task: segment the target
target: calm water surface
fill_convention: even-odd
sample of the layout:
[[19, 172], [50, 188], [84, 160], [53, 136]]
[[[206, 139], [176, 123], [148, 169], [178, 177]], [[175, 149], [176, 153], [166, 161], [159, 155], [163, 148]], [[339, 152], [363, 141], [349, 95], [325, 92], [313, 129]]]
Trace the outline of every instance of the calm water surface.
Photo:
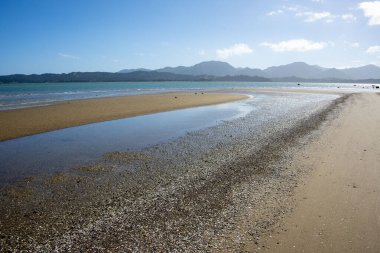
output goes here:
[[[124, 150], [136, 150], [181, 136], [188, 132], [213, 126], [224, 120], [232, 120], [245, 115], [252, 110], [252, 106], [248, 101], [244, 101], [172, 111], [104, 122], [75, 127], [29, 136], [7, 141], [0, 142], [0, 184], [11, 182], [41, 172], [53, 172], [101, 158], [105, 152]], [[257, 96], [256, 100], [260, 100], [262, 96]]]
[[[57, 101], [114, 96], [166, 92], [194, 91], [206, 89], [217, 89], [246, 87], [281, 88], [298, 88], [297, 83], [287, 82], [140, 82], [136, 83], [130, 82], [118, 83], [112, 82], [110, 83], [101, 82], [97, 83], [54, 83], [32, 84], [0, 84], [0, 110], [4, 110], [17, 108], [34, 106], [40, 103], [47, 103]], [[304, 83], [301, 88], [310, 88], [337, 89], [337, 87], [352, 90], [358, 89], [363, 90], [362, 86], [368, 88], [370, 85], [351, 84], [319, 83]]]

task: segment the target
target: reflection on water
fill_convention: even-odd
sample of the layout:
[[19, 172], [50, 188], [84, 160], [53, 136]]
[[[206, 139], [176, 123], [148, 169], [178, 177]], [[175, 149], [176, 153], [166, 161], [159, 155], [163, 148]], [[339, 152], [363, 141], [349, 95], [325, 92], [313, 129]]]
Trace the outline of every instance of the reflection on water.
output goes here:
[[252, 105], [247, 101], [228, 103], [217, 105], [200, 107], [160, 113], [104, 122], [69, 128], [7, 141], [0, 143], [0, 184], [11, 182], [42, 171], [52, 172], [100, 158], [104, 153], [118, 150], [139, 149], [183, 135], [187, 132], [212, 126], [223, 120], [229, 120], [246, 115], [252, 110]]

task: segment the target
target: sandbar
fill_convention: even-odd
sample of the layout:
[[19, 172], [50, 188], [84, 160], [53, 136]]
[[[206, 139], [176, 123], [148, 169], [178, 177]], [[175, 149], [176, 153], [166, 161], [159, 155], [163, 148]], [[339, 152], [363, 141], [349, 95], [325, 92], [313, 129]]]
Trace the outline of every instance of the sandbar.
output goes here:
[[248, 96], [239, 94], [213, 93], [167, 93], [163, 94], [155, 94], [137, 95], [91, 99], [73, 100], [55, 103], [50, 105], [10, 110], [0, 111], [0, 141], [2, 141], [39, 133], [92, 123], [161, 112], [198, 106], [203, 106], [228, 102], [236, 101], [248, 98]]

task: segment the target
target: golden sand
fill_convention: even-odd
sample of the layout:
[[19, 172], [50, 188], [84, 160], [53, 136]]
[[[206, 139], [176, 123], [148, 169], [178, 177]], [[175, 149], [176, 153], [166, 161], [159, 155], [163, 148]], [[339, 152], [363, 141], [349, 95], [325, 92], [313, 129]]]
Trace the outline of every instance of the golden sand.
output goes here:
[[167, 111], [192, 107], [209, 105], [228, 102], [235, 101], [247, 98], [248, 96], [239, 94], [193, 93], [168, 93], [164, 94], [152, 94], [93, 99], [75, 100], [55, 103], [50, 105], [37, 107], [0, 111], [0, 141], [16, 138], [20, 137], [64, 128], [98, 122], [135, 116]]
[[261, 241], [259, 245], [265, 245], [263, 252], [380, 252], [380, 220], [379, 216], [380, 204], [380, 134], [379, 130], [380, 120], [380, 96], [376, 94], [357, 94], [348, 101], [339, 117], [333, 121], [323, 132], [322, 136], [315, 142], [305, 148], [305, 151], [295, 165], [313, 169], [311, 175], [307, 177], [297, 190], [295, 196], [297, 203], [295, 210], [283, 220], [282, 225]]

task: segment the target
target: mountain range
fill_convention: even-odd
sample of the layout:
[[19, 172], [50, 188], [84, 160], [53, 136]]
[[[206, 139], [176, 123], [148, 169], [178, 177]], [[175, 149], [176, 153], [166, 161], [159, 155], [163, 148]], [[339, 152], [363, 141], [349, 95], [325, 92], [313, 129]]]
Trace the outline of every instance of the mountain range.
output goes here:
[[34, 74], [30, 75], [17, 74], [0, 76], [0, 83], [43, 83], [66, 82], [122, 82], [157, 81], [231, 81], [254, 82], [269, 82], [274, 81], [281, 82], [346, 82], [369, 83], [380, 83], [380, 67], [373, 65], [367, 65], [362, 67], [341, 69], [331, 68], [325, 68], [315, 65], [310, 65], [303, 62], [297, 62], [285, 65], [269, 67], [265, 69], [249, 68], [236, 68], [225, 62], [215, 61], [208, 61], [196, 64], [192, 66], [167, 67], [155, 70], [143, 69], [125, 69], [115, 73], [111, 72], [77, 72], [58, 74], [42, 74], [38, 75]]
[[49, 74], [51, 73], [37, 75], [37, 74], [28, 75], [20, 74], [0, 76], [0, 84], [17, 83], [51, 83], [74, 82], [137, 82], [160, 81], [231, 81], [254, 82], [270, 82], [271, 80], [267, 78], [254, 76], [222, 76], [200, 75], [187, 75], [171, 73], [167, 72], [149, 71], [140, 70], [124, 73], [98, 72], [77, 72], [58, 74]]
[[[203, 62], [187, 67], [183, 66], [173, 67], [167, 67], [153, 70], [157, 72], [163, 72], [184, 75], [201, 76], [199, 75], [222, 76], [258, 76], [272, 79], [296, 77], [302, 79], [345, 79], [349, 80], [372, 79], [380, 79], [380, 67], [373, 65], [368, 65], [360, 67], [340, 69], [332, 68], [326, 68], [315, 65], [310, 65], [303, 62], [295, 62], [290, 64], [270, 67], [265, 69], [249, 68], [236, 68], [226, 62], [214, 61], [206, 61], [208, 62]], [[120, 73], [130, 73], [132, 70], [125, 69], [118, 72]], [[146, 68], [144, 71], [148, 71]]]

